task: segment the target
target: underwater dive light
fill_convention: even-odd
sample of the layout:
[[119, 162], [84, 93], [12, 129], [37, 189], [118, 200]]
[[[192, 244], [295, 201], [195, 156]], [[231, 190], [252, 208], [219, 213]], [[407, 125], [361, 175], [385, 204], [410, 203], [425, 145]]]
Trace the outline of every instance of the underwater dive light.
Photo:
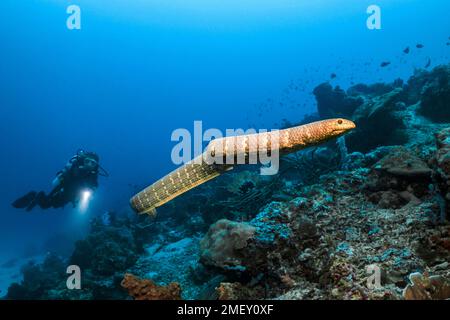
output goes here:
[[80, 202], [80, 210], [81, 212], [85, 212], [87, 210], [89, 202], [92, 197], [92, 191], [88, 189], [82, 191]]

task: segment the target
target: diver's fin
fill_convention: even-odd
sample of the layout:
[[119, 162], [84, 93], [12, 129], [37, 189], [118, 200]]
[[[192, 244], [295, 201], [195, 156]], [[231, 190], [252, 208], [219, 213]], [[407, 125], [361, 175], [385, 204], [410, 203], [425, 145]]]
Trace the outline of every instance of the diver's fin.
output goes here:
[[45, 192], [41, 191], [42, 192], [38, 192], [34, 198], [26, 208], [26, 211], [30, 211], [37, 205], [41, 206], [42, 209], [42, 204], [45, 198], [46, 197]]
[[37, 194], [35, 191], [31, 191], [22, 197], [16, 200], [12, 203], [12, 205], [14, 208], [23, 209], [29, 207], [35, 200]]

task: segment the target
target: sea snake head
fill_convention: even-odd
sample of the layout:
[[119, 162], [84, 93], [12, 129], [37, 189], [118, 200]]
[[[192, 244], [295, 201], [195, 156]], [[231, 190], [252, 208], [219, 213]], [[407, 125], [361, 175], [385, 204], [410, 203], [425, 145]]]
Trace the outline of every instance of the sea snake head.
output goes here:
[[349, 120], [338, 118], [334, 119], [330, 119], [314, 122], [303, 126], [303, 130], [299, 136], [303, 143], [309, 146], [321, 144], [327, 141], [341, 136], [347, 133], [356, 127], [355, 123]]
[[326, 126], [329, 131], [331, 136], [334, 138], [338, 137], [356, 128], [356, 127], [355, 123], [349, 120], [338, 118], [339, 119], [335, 119], [325, 120], [325, 122]]

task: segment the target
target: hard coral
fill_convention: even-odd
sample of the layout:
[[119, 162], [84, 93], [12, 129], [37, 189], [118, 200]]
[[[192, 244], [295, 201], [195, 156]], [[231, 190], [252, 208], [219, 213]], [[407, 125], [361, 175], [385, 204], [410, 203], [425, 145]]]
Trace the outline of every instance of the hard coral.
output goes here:
[[226, 219], [223, 219], [218, 221], [210, 227], [209, 231], [201, 241], [201, 259], [204, 264], [225, 268], [241, 267], [241, 260], [239, 251], [247, 246], [247, 241], [254, 237], [255, 231], [255, 227], [245, 223], [234, 222]]
[[49, 299], [49, 291], [58, 287], [60, 283], [65, 283], [64, 279], [66, 275], [65, 270], [66, 268], [63, 260], [59, 257], [49, 253], [42, 264], [36, 264], [31, 262], [23, 266], [21, 271], [23, 275], [23, 280], [19, 283], [13, 283], [9, 288], [6, 298], [14, 300], [19, 299], [31, 300], [38, 299]]
[[233, 283], [221, 283], [219, 287], [216, 288], [216, 292], [217, 292], [219, 300], [246, 300], [258, 298], [261, 299], [264, 297], [264, 289], [258, 286], [253, 288], [251, 288], [244, 286], [238, 282]]
[[403, 147], [399, 147], [393, 152], [389, 154], [380, 160], [374, 167], [375, 170], [380, 171], [384, 171], [395, 176], [415, 178], [430, 177], [432, 172], [426, 163]]
[[366, 182], [365, 187], [369, 192], [368, 197], [371, 202], [377, 203], [380, 208], [399, 208], [408, 203], [420, 203], [420, 198], [430, 193], [429, 186], [432, 181], [432, 171], [425, 162], [405, 148], [403, 147], [396, 147], [373, 166]]
[[417, 251], [420, 255], [422, 259], [426, 261], [430, 265], [436, 265], [443, 261], [447, 261], [450, 253], [450, 226], [446, 225], [442, 225], [426, 231], [426, 232], [417, 244]]
[[159, 286], [155, 284], [152, 280], [146, 279], [142, 279], [138, 278], [131, 274], [125, 274], [123, 281], [121, 282], [121, 286], [128, 290], [129, 295], [133, 297], [136, 300], [181, 300], [181, 289], [178, 283], [171, 283], [166, 286]]
[[280, 238], [285, 239], [289, 238], [291, 232], [289, 228], [286, 224], [288, 221], [288, 212], [281, 202], [272, 202], [265, 207], [250, 223], [250, 224], [256, 228], [255, 237], [259, 242], [268, 244], [272, 244], [276, 240]]
[[412, 273], [409, 277], [411, 283], [404, 289], [403, 293], [403, 297], [407, 300], [435, 300], [450, 299], [450, 281], [442, 276], [430, 276], [427, 274], [416, 273]]
[[450, 179], [450, 128], [445, 128], [436, 134], [436, 140], [438, 149], [436, 155], [436, 160], [438, 168], [440, 173], [444, 179]]
[[[402, 88], [396, 88], [390, 92], [379, 96], [367, 98], [365, 102], [357, 108], [351, 117], [353, 121], [357, 124], [357, 129], [347, 136], [346, 140], [349, 152], [359, 151], [360, 152], [366, 152], [379, 146], [395, 145], [405, 143], [406, 139], [403, 131], [405, 128], [404, 118], [399, 112], [402, 108], [400, 107], [402, 98], [404, 94]], [[382, 131], [379, 125], [382, 124]]]
[[445, 214], [450, 215], [450, 128], [445, 128], [437, 133], [436, 136], [437, 151], [433, 161], [435, 165], [436, 169], [439, 187], [441, 193], [443, 198], [442, 202], [444, 203], [442, 217], [441, 217], [443, 221]]
[[133, 265], [137, 260], [138, 254], [141, 250], [141, 244], [137, 241], [131, 228], [123, 224], [111, 225], [93, 226], [91, 231], [85, 239], [76, 242], [74, 251], [70, 259], [71, 264], [79, 265], [83, 269], [91, 269], [93, 274], [103, 276], [112, 276], [117, 272], [124, 271]]
[[450, 108], [447, 107], [450, 100], [450, 67], [446, 66], [440, 66], [433, 70], [434, 77], [427, 82], [421, 93], [421, 102], [418, 113], [428, 118], [434, 122], [441, 123], [448, 123], [450, 120]]
[[318, 105], [318, 110], [319, 114], [322, 118], [326, 118], [340, 116], [349, 116], [353, 113], [355, 109], [363, 103], [363, 99], [359, 97], [352, 97], [347, 95], [345, 91], [338, 87], [334, 88], [328, 83], [323, 83], [315, 88], [313, 92], [316, 97]]

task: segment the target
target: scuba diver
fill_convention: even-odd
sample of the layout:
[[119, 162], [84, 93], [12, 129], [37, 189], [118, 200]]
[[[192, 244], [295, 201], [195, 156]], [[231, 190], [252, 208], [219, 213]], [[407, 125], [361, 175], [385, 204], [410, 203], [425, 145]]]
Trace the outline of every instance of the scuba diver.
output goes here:
[[38, 192], [32, 191], [23, 196], [12, 203], [13, 207], [30, 211], [37, 205], [42, 209], [55, 208], [60, 208], [71, 202], [74, 208], [77, 205], [81, 198], [84, 190], [94, 191], [98, 186], [98, 176], [108, 176], [108, 173], [99, 165], [99, 158], [96, 153], [79, 150], [69, 161], [66, 165], [63, 170], [59, 171], [52, 183], [53, 187], [52, 191], [48, 194], [42, 191]]

